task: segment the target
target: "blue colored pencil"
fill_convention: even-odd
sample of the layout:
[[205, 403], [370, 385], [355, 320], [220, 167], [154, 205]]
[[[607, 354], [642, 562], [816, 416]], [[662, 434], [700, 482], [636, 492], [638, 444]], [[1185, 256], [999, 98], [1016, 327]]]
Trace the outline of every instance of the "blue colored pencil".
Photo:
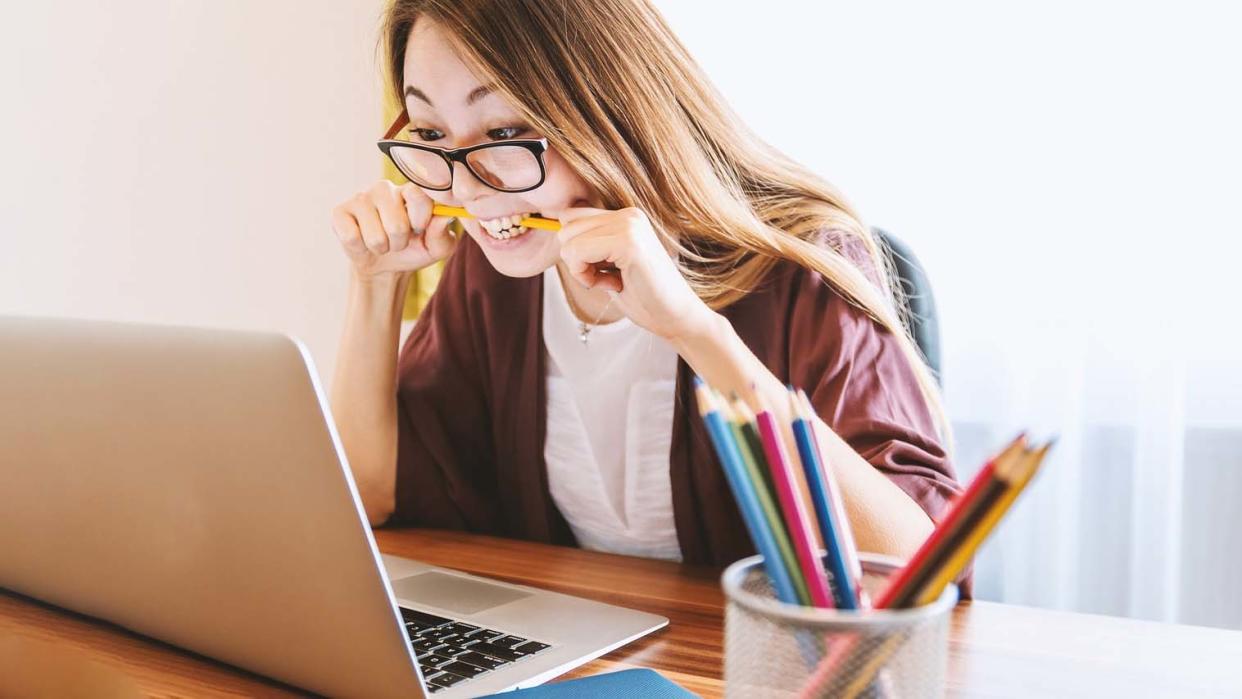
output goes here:
[[791, 388], [790, 393], [791, 413], [794, 417], [792, 426], [796, 444], [809, 489], [827, 553], [826, 566], [833, 579], [834, 598], [839, 609], [859, 609], [858, 590], [854, 576], [848, 564], [849, 555], [845, 547], [854, 543], [846, 539], [848, 535], [841, 522], [837, 522], [831, 503], [830, 487], [826, 479], [813, 435], [811, 431], [813, 427], [803, 413], [797, 395]]
[[759, 503], [758, 498], [751, 484], [731, 429], [726, 425], [710, 389], [696, 376], [694, 384], [697, 403], [735, 499], [752, 540], [761, 555], [775, 594], [780, 601], [792, 604], [800, 604], [795, 588], [783, 563], [778, 546]]

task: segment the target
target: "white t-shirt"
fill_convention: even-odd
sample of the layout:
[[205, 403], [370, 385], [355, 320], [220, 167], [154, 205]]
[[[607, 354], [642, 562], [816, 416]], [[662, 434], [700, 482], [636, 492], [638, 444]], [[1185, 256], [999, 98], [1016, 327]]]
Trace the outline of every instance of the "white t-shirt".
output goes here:
[[579, 324], [570, 307], [555, 266], [544, 272], [542, 332], [547, 353], [547, 430], [544, 453], [551, 496], [583, 548], [631, 555], [676, 560], [682, 558], [674, 524], [669, 465], [678, 354], [668, 342], [625, 319], [592, 328], [586, 345], [579, 338]]

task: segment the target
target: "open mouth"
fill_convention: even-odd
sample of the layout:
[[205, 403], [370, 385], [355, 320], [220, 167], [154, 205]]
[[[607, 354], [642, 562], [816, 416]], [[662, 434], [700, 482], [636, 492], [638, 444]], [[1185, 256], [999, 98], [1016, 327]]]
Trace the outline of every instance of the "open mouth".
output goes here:
[[542, 214], [536, 212], [530, 213], [519, 213], [492, 219], [478, 219], [480, 225], [490, 238], [498, 241], [509, 240], [519, 237], [527, 233], [531, 229], [520, 225], [520, 221], [529, 217], [538, 217]]

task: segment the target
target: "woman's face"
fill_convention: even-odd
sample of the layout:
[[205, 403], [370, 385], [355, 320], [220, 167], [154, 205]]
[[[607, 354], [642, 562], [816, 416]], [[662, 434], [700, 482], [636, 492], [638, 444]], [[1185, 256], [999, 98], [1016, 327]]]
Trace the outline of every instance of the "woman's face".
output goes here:
[[[515, 138], [530, 139], [539, 138], [498, 93], [491, 93], [462, 62], [446, 36], [433, 21], [419, 19], [411, 31], [404, 62], [405, 103], [410, 119], [408, 139], [441, 147], [456, 148]], [[540, 274], [559, 259], [559, 243], [555, 232], [528, 228], [514, 237], [514, 229], [501, 230], [511, 216], [538, 213], [550, 218], [569, 205], [600, 205], [590, 187], [552, 149], [545, 151], [546, 180], [536, 189], [519, 193], [499, 192], [482, 183], [460, 163], [454, 163], [453, 187], [448, 191], [422, 190], [436, 202], [466, 208], [475, 218], [461, 220], [466, 231], [474, 238], [498, 272], [513, 277], [528, 277]]]

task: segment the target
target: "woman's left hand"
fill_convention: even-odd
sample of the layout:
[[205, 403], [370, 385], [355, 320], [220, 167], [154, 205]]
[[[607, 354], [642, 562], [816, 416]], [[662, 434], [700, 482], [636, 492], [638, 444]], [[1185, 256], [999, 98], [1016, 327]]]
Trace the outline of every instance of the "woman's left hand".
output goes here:
[[574, 279], [588, 288], [599, 288], [618, 293], [614, 302], [635, 324], [672, 341], [704, 327], [712, 311], [693, 291], [681, 273], [644, 212], [634, 207], [612, 210], [583, 207], [571, 207], [558, 212], [562, 227], [559, 233], [561, 255]]

